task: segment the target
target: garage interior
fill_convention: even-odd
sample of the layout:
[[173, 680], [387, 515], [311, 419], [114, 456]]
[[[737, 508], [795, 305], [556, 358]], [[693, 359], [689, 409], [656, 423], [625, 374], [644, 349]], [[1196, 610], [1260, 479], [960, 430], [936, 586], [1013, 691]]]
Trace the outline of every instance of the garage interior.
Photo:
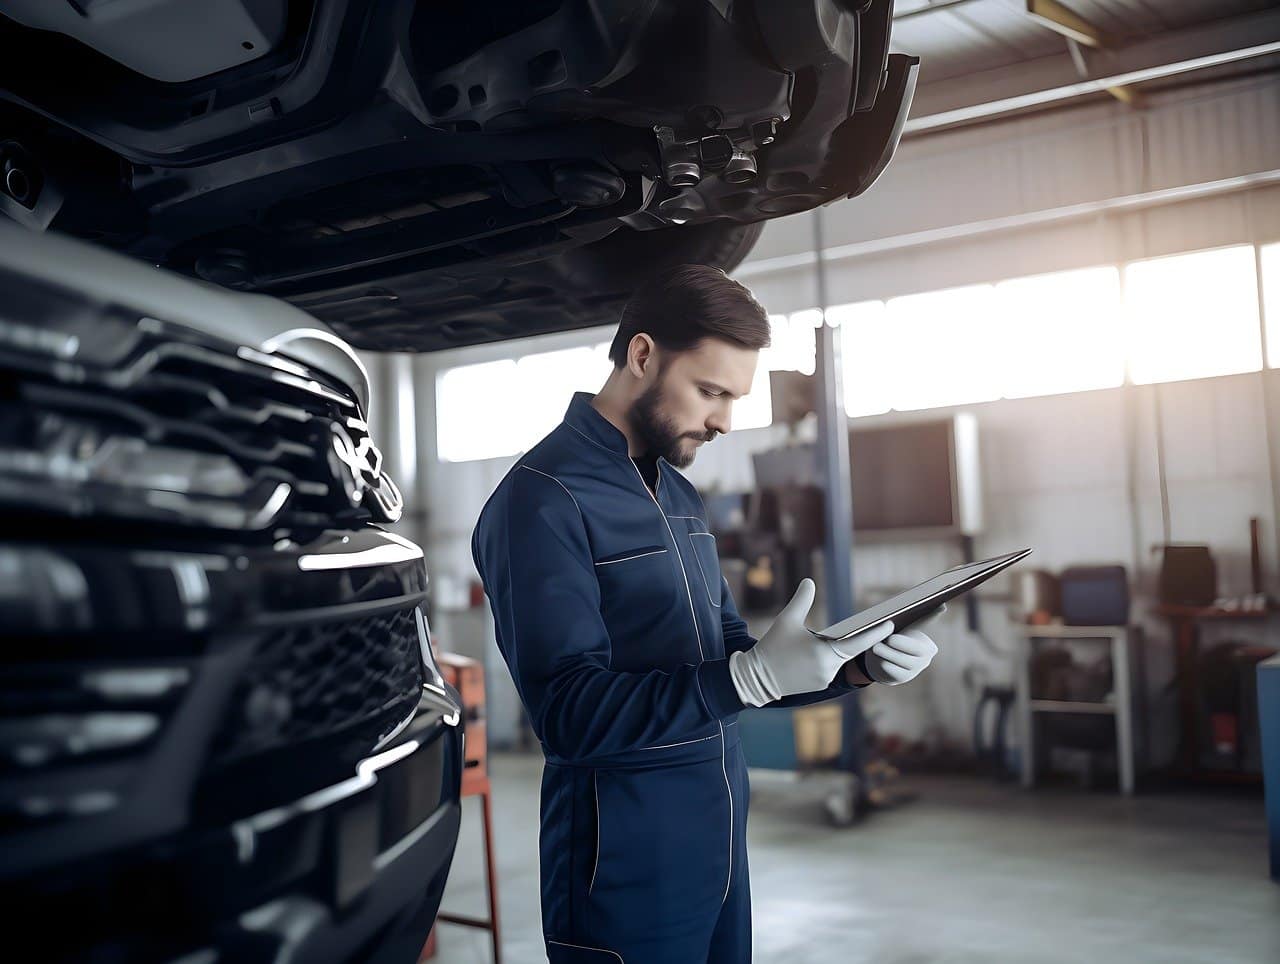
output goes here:
[[[746, 960], [769, 962], [1278, 962], [1280, 950], [1280, 2], [1264, 0], [140, 0], [0, 0], [0, 894], [13, 960], [212, 964]], [[765, 330], [723, 267], [763, 305], [772, 343], [756, 357], [723, 339], [685, 354], [683, 408], [711, 430], [736, 393], [729, 434], [661, 426], [667, 356], [650, 382], [622, 372], [596, 407], [621, 310], [647, 276], [697, 278]], [[817, 584], [806, 627], [817, 632], [866, 613], [997, 560], [1001, 567], [911, 638], [937, 597], [895, 611], [903, 675], [815, 640], [783, 607]], [[701, 500], [668, 474], [690, 438], [707, 442], [683, 473]], [[704, 365], [731, 378], [708, 392]]]
[[[929, 671], [908, 686], [861, 693], [880, 806], [842, 827], [827, 799], [841, 787], [839, 708], [782, 712], [743, 735], [753, 783], [749, 832], [758, 961], [1280, 961], [1280, 640], [1274, 615], [1280, 580], [1280, 12], [1264, 0], [899, 0], [893, 47], [921, 56], [920, 84], [896, 159], [864, 197], [773, 220], [735, 276], [768, 308], [774, 332], [751, 394], [736, 405], [734, 432], [704, 449], [686, 473], [706, 500], [729, 584], [752, 625], [767, 626], [802, 572], [816, 577], [848, 558], [853, 595], [820, 597], [815, 613], [868, 606], [955, 564], [1032, 546], [1033, 556], [953, 606], [932, 633], [941, 650]], [[572, 391], [596, 391], [608, 372], [609, 327], [427, 354], [366, 354], [377, 392], [373, 422], [407, 505], [396, 531], [423, 544], [431, 580], [431, 625], [438, 647], [481, 673], [502, 961], [543, 961], [537, 878], [537, 805], [542, 760], [497, 647], [468, 546], [482, 504], [521, 454], [559, 422]], [[489, 915], [480, 803], [468, 799], [441, 915]], [[440, 920], [433, 959], [451, 964], [493, 959], [490, 933]], [[852, 531], [832, 540], [820, 524], [824, 478], [853, 501], [824, 511], [852, 513]], [[932, 482], [914, 502], [884, 495], [928, 471]], [[822, 420], [814, 412], [835, 404], [848, 416]]]

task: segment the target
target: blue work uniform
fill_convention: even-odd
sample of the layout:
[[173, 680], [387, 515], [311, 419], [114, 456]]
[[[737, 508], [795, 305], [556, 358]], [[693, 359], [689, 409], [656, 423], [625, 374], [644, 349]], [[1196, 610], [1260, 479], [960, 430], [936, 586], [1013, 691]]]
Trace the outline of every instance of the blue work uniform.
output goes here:
[[[755, 645], [725, 583], [700, 497], [692, 484], [660, 458], [653, 492], [630, 457], [625, 436], [593, 408], [590, 394], [575, 394], [563, 422], [515, 464], [487, 502], [473, 537], [471, 549], [495, 618], [497, 640], [545, 755], [541, 800], [540, 859], [543, 926], [549, 960], [557, 962], [747, 962], [751, 956], [750, 898], [745, 835], [749, 788], [736, 719], [743, 707], [729, 674], [729, 654]], [[828, 698], [851, 689], [841, 680], [824, 690], [771, 704], [792, 706]]]

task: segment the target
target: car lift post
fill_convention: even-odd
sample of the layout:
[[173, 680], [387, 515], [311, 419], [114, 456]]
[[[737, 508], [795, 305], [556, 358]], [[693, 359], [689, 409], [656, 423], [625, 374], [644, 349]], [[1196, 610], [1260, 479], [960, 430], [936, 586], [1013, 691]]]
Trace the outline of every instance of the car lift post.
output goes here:
[[[823, 577], [828, 626], [855, 612], [853, 584], [853, 509], [848, 420], [843, 397], [842, 330], [828, 323], [826, 312], [830, 308], [826, 269], [823, 209], [820, 205], [813, 212], [817, 301], [822, 319], [815, 334], [815, 401], [818, 423], [816, 452], [818, 472], [825, 496], [826, 514]], [[841, 698], [841, 767], [853, 774], [854, 807], [866, 787], [865, 756], [866, 725], [857, 693], [850, 693]]]
[[823, 207], [814, 209], [814, 242], [818, 307], [823, 319], [816, 332], [815, 390], [818, 426], [817, 448], [818, 472], [826, 499], [826, 516], [823, 576], [828, 625], [843, 620], [854, 612], [853, 577], [853, 514], [848, 422], [843, 395], [841, 351], [841, 331], [827, 322], [826, 313], [829, 307], [823, 225]]

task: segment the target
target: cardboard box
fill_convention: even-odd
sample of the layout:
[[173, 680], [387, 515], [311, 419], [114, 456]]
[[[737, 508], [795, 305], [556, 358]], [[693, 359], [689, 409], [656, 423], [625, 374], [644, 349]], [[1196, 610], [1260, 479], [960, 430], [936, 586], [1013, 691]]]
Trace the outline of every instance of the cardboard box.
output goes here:
[[797, 760], [801, 763], [810, 764], [827, 763], [839, 757], [842, 743], [842, 707], [837, 701], [793, 710], [793, 725]]

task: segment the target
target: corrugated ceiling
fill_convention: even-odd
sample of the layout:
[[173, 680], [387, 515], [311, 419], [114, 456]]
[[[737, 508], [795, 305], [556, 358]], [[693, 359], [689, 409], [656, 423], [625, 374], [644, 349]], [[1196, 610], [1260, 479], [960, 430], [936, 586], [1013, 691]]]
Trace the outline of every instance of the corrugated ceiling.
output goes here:
[[[1025, 0], [899, 0], [895, 7], [894, 48], [922, 57], [921, 84], [926, 84], [988, 69], [1001, 67], [1065, 51], [1067, 40], [1027, 16]], [[1276, 0], [1063, 0], [1063, 4], [1122, 44], [1140, 38], [1274, 7]], [[938, 9], [918, 14], [920, 8], [936, 5]]]

